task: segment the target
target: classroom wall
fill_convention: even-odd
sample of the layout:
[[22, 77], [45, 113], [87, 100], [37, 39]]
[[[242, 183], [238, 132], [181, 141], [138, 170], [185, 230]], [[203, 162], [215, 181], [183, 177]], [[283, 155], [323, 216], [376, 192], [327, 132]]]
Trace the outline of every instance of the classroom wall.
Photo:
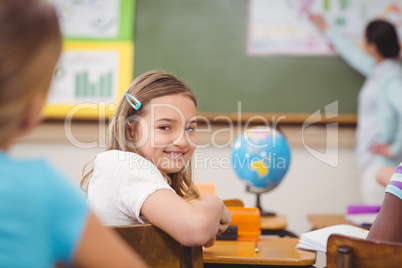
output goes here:
[[[354, 164], [354, 127], [333, 128], [328, 131], [325, 126], [312, 126], [305, 130], [302, 137], [301, 126], [286, 126], [281, 128], [291, 145], [292, 160], [289, 172], [279, 186], [272, 191], [262, 195], [262, 205], [264, 209], [288, 216], [288, 229], [299, 234], [311, 229], [306, 217], [310, 213], [344, 213], [347, 205], [361, 202], [358, 191], [359, 173]], [[76, 123], [70, 128], [65, 128], [63, 123], [44, 123], [27, 137], [21, 140], [11, 150], [12, 155], [22, 157], [26, 156], [30, 157], [41, 156], [45, 157], [65, 173], [74, 184], [78, 187], [81, 176], [82, 169], [86, 162], [105, 149], [101, 146], [104, 140], [104, 124], [99, 127], [97, 123]], [[196, 182], [214, 182], [217, 187], [217, 195], [223, 199], [236, 198], [243, 200], [246, 206], [253, 206], [255, 202], [255, 195], [245, 191], [245, 185], [236, 176], [234, 172], [224, 161], [230, 157], [230, 147], [219, 149], [212, 147], [204, 149], [196, 149], [198, 163], [194, 171]], [[222, 130], [224, 126], [212, 126], [211, 133], [197, 134], [198, 142], [204, 144], [212, 140], [218, 144], [225, 144], [230, 138], [228, 134], [223, 132], [212, 137], [212, 133]], [[307, 151], [306, 146], [320, 153], [325, 154], [328, 159], [339, 159], [339, 163], [334, 167], [313, 156]], [[79, 148], [66, 138], [70, 135], [75, 138], [74, 142], [94, 146], [94, 148]], [[220, 168], [211, 163], [211, 159], [220, 159], [223, 164]], [[336, 139], [334, 133], [339, 135]], [[233, 136], [237, 137], [237, 131]], [[89, 144], [94, 142], [99, 144]], [[204, 164], [199, 160], [204, 160]], [[68, 129], [72, 130], [70, 134]], [[303, 146], [303, 137], [305, 142]]]

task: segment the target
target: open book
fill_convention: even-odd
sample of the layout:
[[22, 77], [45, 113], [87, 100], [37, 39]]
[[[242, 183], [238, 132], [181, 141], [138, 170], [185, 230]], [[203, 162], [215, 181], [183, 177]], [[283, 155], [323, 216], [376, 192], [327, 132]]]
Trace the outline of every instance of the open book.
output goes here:
[[316, 251], [326, 252], [327, 244], [328, 237], [332, 234], [339, 234], [359, 238], [365, 239], [368, 234], [368, 230], [350, 225], [343, 224], [341, 225], [336, 225], [316, 230], [308, 232], [301, 234], [299, 242], [296, 246], [296, 248], [301, 249]]

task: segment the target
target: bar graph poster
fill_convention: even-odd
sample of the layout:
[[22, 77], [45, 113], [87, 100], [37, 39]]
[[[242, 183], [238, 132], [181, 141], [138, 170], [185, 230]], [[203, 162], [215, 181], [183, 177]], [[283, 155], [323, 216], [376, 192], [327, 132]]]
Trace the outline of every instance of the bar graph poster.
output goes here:
[[118, 51], [108, 50], [110, 51], [70, 51], [63, 52], [56, 74], [49, 97], [48, 104], [68, 104], [83, 101], [106, 101], [110, 102], [116, 99], [117, 78], [119, 71], [118, 66], [119, 56]]
[[68, 39], [78, 39], [87, 40], [91, 39], [106, 40], [132, 40], [132, 36], [134, 16], [134, 0], [113, 0], [111, 1], [101, 0], [48, 0], [57, 8], [60, 19], [60, 23], [64, 37]]
[[[66, 115], [72, 107], [82, 104], [95, 104], [98, 110], [100, 106], [115, 105], [126, 89], [131, 82], [132, 70], [133, 49], [132, 44], [127, 42], [117, 43], [110, 42], [104, 43], [82, 43], [73, 42], [65, 44], [65, 48], [55, 72], [55, 76], [53, 80], [44, 114], [51, 117], [62, 117]], [[92, 109], [86, 109], [82, 114], [89, 117], [100, 114]], [[104, 115], [112, 114], [111, 110]]]
[[364, 31], [366, 24], [371, 20], [375, 18], [383, 18], [388, 20], [395, 24], [398, 28], [399, 36], [402, 36], [402, 0], [249, 0], [248, 36], [247, 45], [247, 52], [251, 55], [283, 54], [288, 55], [335, 55], [334, 51], [323, 35], [309, 20], [309, 14], [313, 13], [320, 14], [324, 17], [330, 28], [334, 29], [346, 38], [354, 42], [358, 45], [362, 45]]

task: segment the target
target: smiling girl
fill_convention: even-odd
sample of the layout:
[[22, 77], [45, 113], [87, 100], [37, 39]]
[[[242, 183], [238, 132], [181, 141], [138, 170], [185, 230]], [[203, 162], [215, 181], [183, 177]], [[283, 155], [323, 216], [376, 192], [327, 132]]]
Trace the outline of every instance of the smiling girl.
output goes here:
[[[231, 215], [221, 200], [214, 195], [204, 195], [200, 197], [192, 180], [191, 163], [190, 159], [195, 149], [196, 109], [197, 102], [191, 90], [182, 82], [173, 76], [159, 71], [150, 71], [138, 77], [129, 87], [125, 95], [121, 100], [114, 116], [110, 122], [106, 152], [99, 154], [94, 161], [94, 167], [82, 178], [81, 187], [88, 191], [88, 199], [104, 224], [111, 226], [136, 224], [149, 222], [163, 230], [182, 244], [188, 246], [207, 245], [230, 225]], [[196, 199], [196, 202], [185, 202]]]

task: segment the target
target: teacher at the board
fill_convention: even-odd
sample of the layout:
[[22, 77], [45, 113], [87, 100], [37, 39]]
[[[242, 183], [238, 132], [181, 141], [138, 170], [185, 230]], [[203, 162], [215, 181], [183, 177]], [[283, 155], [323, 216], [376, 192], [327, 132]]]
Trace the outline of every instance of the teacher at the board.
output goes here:
[[337, 34], [333, 29], [329, 29], [323, 18], [319, 15], [311, 15], [310, 19], [313, 24], [324, 33], [326, 37], [343, 59], [353, 68], [366, 77], [365, 81], [359, 93], [358, 100], [358, 120], [356, 138], [356, 158], [358, 167], [362, 170], [360, 185], [361, 194], [363, 202], [367, 204], [382, 204], [385, 188], [376, 181], [376, 173], [381, 167], [390, 166], [396, 168], [402, 160], [402, 68], [397, 59], [400, 52], [400, 48], [396, 30], [392, 24], [383, 20], [374, 20], [366, 26], [364, 37], [364, 51], [354, 45]]

